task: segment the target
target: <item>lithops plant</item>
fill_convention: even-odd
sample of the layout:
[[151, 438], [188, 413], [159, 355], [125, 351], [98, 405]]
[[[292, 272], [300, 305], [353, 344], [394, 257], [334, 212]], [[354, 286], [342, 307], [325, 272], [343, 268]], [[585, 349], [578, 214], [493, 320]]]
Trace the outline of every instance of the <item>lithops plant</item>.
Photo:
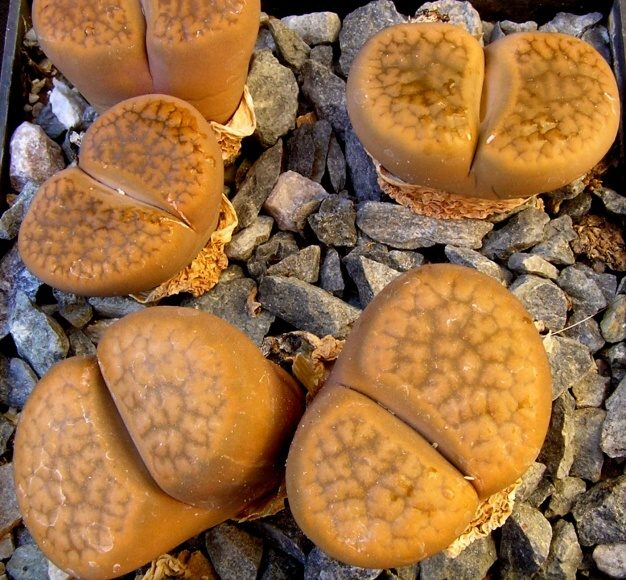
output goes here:
[[482, 205], [506, 208], [537, 194], [559, 188], [586, 173], [607, 153], [618, 131], [620, 112], [618, 88], [612, 71], [600, 54], [584, 41], [563, 34], [531, 32], [508, 35], [482, 49], [477, 40], [461, 28], [442, 23], [412, 23], [388, 27], [366, 42], [351, 68], [347, 86], [347, 107], [353, 127], [369, 153], [380, 163], [382, 176], [393, 185], [411, 184], [425, 189], [422, 204], [436, 203], [446, 198], [436, 193], [450, 194], [451, 204]]
[[23, 410], [17, 430], [13, 463], [18, 501], [25, 523], [46, 556], [71, 575], [83, 578], [111, 578], [130, 572], [206, 528], [237, 515], [275, 488], [281, 479], [288, 442], [303, 409], [301, 390], [283, 370], [266, 360], [247, 337], [227, 323], [207, 313], [181, 307], [154, 307], [125, 317], [105, 332], [95, 357], [75, 357], [55, 365], [40, 381]]
[[539, 335], [521, 304], [498, 282], [471, 269], [452, 265], [428, 265], [406, 273], [387, 286], [364, 311], [354, 328], [325, 386], [308, 408], [292, 442], [287, 463], [287, 489], [290, 506], [299, 526], [319, 547], [336, 558], [352, 565], [376, 568], [396, 567], [415, 562], [448, 546], [465, 529], [475, 513], [479, 502], [515, 482], [537, 456], [547, 431], [551, 406], [551, 379], [548, 361]]
[[163, 95], [147, 95], [123, 101], [99, 117], [85, 133], [78, 166], [61, 171], [43, 184], [37, 193], [20, 229], [19, 251], [27, 267], [38, 277], [53, 287], [83, 295], [118, 295], [146, 291], [166, 281], [188, 265], [207, 243], [218, 222], [223, 188], [223, 166], [221, 152], [210, 126], [194, 108], [180, 99]]
[[208, 2], [193, 0], [33, 0], [33, 23], [41, 48], [96, 109], [102, 111], [125, 99], [148, 93], [164, 93], [174, 95], [191, 103], [209, 120], [225, 123], [235, 111], [242, 97], [250, 59], [258, 31], [260, 16], [260, 0], [215, 0]]

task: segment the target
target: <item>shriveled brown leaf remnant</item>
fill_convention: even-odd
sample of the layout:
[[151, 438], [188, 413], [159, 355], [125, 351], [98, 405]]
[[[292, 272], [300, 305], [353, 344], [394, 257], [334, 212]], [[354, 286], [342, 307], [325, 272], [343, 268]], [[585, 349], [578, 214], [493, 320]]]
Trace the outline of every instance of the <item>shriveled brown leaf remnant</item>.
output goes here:
[[132, 296], [139, 301], [143, 303], [155, 302], [165, 297], [174, 295], [186, 291], [196, 297], [202, 295], [218, 283], [220, 274], [228, 265], [228, 259], [224, 250], [225, 245], [230, 241], [235, 228], [238, 222], [234, 208], [228, 199], [223, 196], [217, 229], [213, 233], [208, 243], [191, 264], [173, 278], [167, 281], [148, 293]]
[[167, 580], [175, 578], [179, 578], [203, 580], [217, 580], [218, 577], [212, 565], [200, 551], [196, 551], [192, 553], [184, 549], [176, 556], [169, 554], [162, 555], [156, 560], [152, 562], [148, 571], [144, 575], [136, 577], [136, 580]]
[[270, 495], [265, 497], [251, 505], [237, 516], [234, 520], [240, 523], [251, 521], [275, 515], [280, 512], [285, 508], [285, 501], [287, 498], [286, 486], [283, 478], [283, 480], [277, 490]]
[[578, 238], [572, 242], [572, 248], [575, 253], [585, 255], [590, 259], [602, 261], [610, 268], [617, 271], [626, 271], [626, 245], [620, 226], [602, 216], [589, 214], [582, 218], [574, 227]]

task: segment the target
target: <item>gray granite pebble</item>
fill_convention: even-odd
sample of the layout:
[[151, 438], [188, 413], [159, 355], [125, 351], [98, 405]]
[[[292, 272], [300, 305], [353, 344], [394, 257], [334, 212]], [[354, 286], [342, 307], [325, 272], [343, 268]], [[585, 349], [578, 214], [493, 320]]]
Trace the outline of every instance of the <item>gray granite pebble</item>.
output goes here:
[[331, 186], [334, 192], [340, 192], [345, 188], [347, 175], [347, 168], [345, 156], [341, 147], [335, 135], [331, 134], [327, 158], [327, 171]]
[[574, 453], [574, 460], [570, 472], [571, 476], [581, 478], [591, 482], [596, 482], [600, 480], [604, 459], [601, 447], [601, 435], [606, 413], [603, 409], [593, 408], [575, 409], [573, 414], [574, 436], [572, 442]]
[[37, 384], [38, 378], [29, 364], [20, 358], [15, 357], [10, 359], [8, 369], [8, 374], [9, 390], [7, 398], [7, 404], [12, 407], [19, 409], [23, 408], [28, 398]]
[[348, 173], [356, 197], [358, 201], [380, 201], [383, 192], [378, 182], [378, 176], [373, 162], [351, 127], [347, 131], [345, 137], [345, 143], [346, 151], [345, 156], [348, 169]]
[[533, 462], [522, 476], [520, 484], [515, 493], [515, 500], [519, 502], [527, 502], [537, 489], [543, 479], [547, 469], [545, 464], [538, 462]]
[[504, 285], [508, 285], [512, 278], [511, 273], [495, 262], [487, 258], [479, 252], [471, 249], [447, 245], [444, 249], [445, 254], [451, 263], [466, 266], [488, 275], [494, 278]]
[[381, 570], [377, 569], [354, 567], [340, 562], [332, 558], [316, 547], [308, 555], [304, 572], [304, 580], [318, 580], [322, 579], [335, 580], [373, 580], [380, 575]]
[[10, 421], [3, 415], [0, 415], [0, 456], [4, 455], [7, 449], [8, 442], [13, 433], [15, 429], [15, 425]]
[[337, 13], [326, 11], [293, 16], [289, 16], [282, 18], [282, 22], [300, 35], [304, 42], [311, 46], [324, 43], [333, 43], [337, 41], [341, 27], [341, 22]]
[[580, 382], [584, 381], [588, 373], [597, 370], [595, 363], [588, 348], [575, 340], [558, 335], [554, 335], [544, 338], [544, 346], [550, 362], [553, 381], [553, 399], [559, 396], [566, 390], [575, 388]]
[[391, 0], [375, 0], [353, 11], [344, 18], [343, 25], [339, 35], [341, 54], [339, 60], [339, 66], [343, 75], [347, 76], [353, 61], [360, 49], [370, 37], [386, 27], [404, 22], [405, 18], [399, 13]]
[[298, 104], [299, 89], [293, 72], [279, 62], [269, 49], [264, 49], [254, 53], [247, 83], [254, 102], [257, 125], [254, 135], [265, 148], [274, 145], [278, 139], [294, 128]]
[[543, 478], [539, 483], [536, 488], [526, 501], [529, 506], [539, 509], [541, 509], [541, 507], [552, 494], [554, 491], [554, 487], [549, 478]]
[[323, 200], [329, 196], [328, 192], [318, 183], [307, 178], [293, 171], [288, 171], [280, 175], [272, 191], [266, 200], [263, 207], [274, 219], [278, 228], [284, 231], [303, 232], [308, 216], [315, 212]]
[[375, 240], [397, 249], [414, 249], [432, 246], [436, 244], [448, 244], [462, 247], [479, 248], [485, 235], [492, 229], [493, 225], [485, 221], [468, 219], [454, 220], [445, 220], [418, 215], [414, 213], [409, 209], [393, 203], [375, 202], [363, 202], [357, 209], [357, 225], [366, 235]]
[[532, 247], [544, 239], [544, 227], [549, 221], [548, 215], [539, 209], [529, 208], [516, 214], [506, 222], [503, 226], [487, 235], [482, 248], [482, 253], [491, 259], [499, 258], [506, 259], [514, 253], [522, 251]]
[[477, 10], [473, 7], [469, 1], [455, 0], [436, 0], [422, 4], [415, 15], [416, 22], [429, 21], [429, 13], [435, 12], [441, 21], [447, 22], [463, 28], [476, 39], [482, 42], [483, 36], [483, 30], [481, 18]]
[[626, 340], [626, 295], [621, 294], [609, 306], [604, 315], [600, 324], [601, 331], [604, 338], [607, 342], [614, 343]]
[[311, 245], [301, 250], [295, 254], [288, 256], [279, 262], [270, 266], [267, 270], [267, 275], [293, 277], [308, 283], [313, 283], [317, 282], [319, 278], [321, 255], [321, 247], [316, 245]]
[[326, 119], [340, 138], [344, 138], [349, 122], [346, 106], [345, 81], [334, 73], [331, 69], [318, 62], [309, 59], [304, 64], [302, 71], [303, 78], [302, 91], [314, 108], [319, 119]]
[[510, 256], [507, 263], [509, 269], [522, 274], [529, 274], [544, 277], [553, 280], [557, 279], [559, 272], [557, 268], [549, 262], [540, 256], [521, 252], [517, 252]]
[[568, 294], [572, 301], [573, 306], [582, 314], [586, 316], [594, 316], [608, 305], [604, 294], [594, 278], [575, 266], [571, 266], [562, 270], [557, 280], [557, 284]]
[[614, 274], [603, 272], [598, 272], [586, 264], [580, 263], [576, 263], [573, 267], [583, 272], [590, 279], [594, 280], [604, 295], [607, 302], [608, 303], [612, 302], [617, 293], [618, 282], [617, 278]]
[[17, 503], [15, 492], [13, 466], [10, 462], [0, 465], [0, 538], [19, 524], [21, 520], [21, 515]]
[[616, 389], [606, 401], [607, 414], [602, 428], [601, 445], [603, 450], [609, 457], [616, 458], [622, 458], [626, 457], [626, 379], [622, 379]]
[[58, 313], [75, 328], [81, 328], [87, 324], [93, 317], [93, 309], [84, 296], [79, 296], [75, 294], [53, 289], [53, 294], [58, 305]]
[[349, 274], [356, 285], [360, 300], [361, 307], [365, 308], [382, 289], [402, 273], [397, 270], [393, 269], [382, 263], [369, 259], [364, 256], [361, 256], [355, 260], [350, 260], [345, 263]]
[[593, 196], [588, 191], [584, 191], [573, 199], [563, 201], [558, 211], [558, 215], [562, 216], [566, 215], [573, 219], [578, 219], [590, 212], [593, 202]]
[[573, 415], [575, 408], [575, 401], [569, 392], [565, 391], [562, 395], [554, 401], [548, 432], [539, 456], [539, 461], [545, 464], [552, 477], [558, 479], [562, 479], [568, 476], [574, 458], [573, 456], [574, 450], [572, 444], [574, 433]]
[[183, 306], [195, 308], [212, 314], [228, 322], [249, 336], [255, 344], [260, 345], [274, 320], [274, 316], [264, 309], [251, 310], [250, 303], [254, 300], [257, 289], [256, 283], [250, 278], [241, 277], [226, 281], [221, 281], [210, 290], [198, 298], [193, 298], [183, 302]]
[[489, 570], [497, 559], [496, 545], [492, 537], [488, 536], [477, 540], [470, 544], [457, 558], [452, 558], [441, 552], [420, 562], [420, 580], [447, 580], [451, 579], [482, 580], [486, 577]]
[[532, 32], [537, 30], [538, 26], [537, 22], [533, 21], [528, 21], [519, 23], [508, 20], [504, 20], [499, 22], [500, 27], [503, 32], [506, 35], [518, 32]]
[[614, 345], [606, 350], [604, 353], [610, 366], [613, 379], [620, 381], [626, 376], [626, 343], [622, 342]]
[[576, 404], [577, 408], [599, 407], [603, 405], [611, 378], [600, 375], [597, 369], [592, 369], [572, 388], [572, 392], [576, 400]]
[[289, 510], [284, 510], [272, 516], [254, 521], [253, 526], [266, 539], [286, 554], [302, 564], [306, 563], [306, 556], [313, 546], [313, 545], [299, 528]]
[[574, 310], [568, 319], [566, 327], [562, 335], [577, 341], [586, 346], [592, 353], [596, 353], [605, 346], [605, 341], [601, 332], [599, 323], [593, 318], [578, 310]]
[[535, 321], [541, 322], [550, 331], [560, 331], [566, 326], [568, 301], [566, 294], [553, 282], [545, 278], [533, 275], [521, 275], [511, 285], [509, 289], [520, 301]]
[[328, 68], [332, 68], [334, 55], [333, 47], [329, 45], [317, 45], [312, 47], [309, 58], [313, 61], [318, 63]]
[[15, 190], [20, 191], [29, 183], [40, 185], [51, 176], [65, 167], [65, 162], [60, 146], [49, 138], [41, 127], [28, 122], [23, 122], [14, 132], [10, 141], [10, 177], [11, 185]]
[[418, 267], [424, 263], [424, 256], [418, 252], [399, 250], [392, 250], [388, 252], [387, 257], [386, 264], [391, 267], [402, 272], [405, 272]]
[[287, 155], [286, 166], [288, 170], [294, 171], [314, 181], [320, 183], [324, 177], [332, 130], [330, 123], [323, 119], [312, 124], [308, 123], [303, 124], [294, 131], [287, 141]]
[[323, 289], [332, 294], [339, 297], [342, 296], [345, 289], [345, 283], [341, 269], [341, 259], [336, 249], [330, 248], [327, 252], [325, 257], [322, 263], [320, 275], [320, 284]]
[[68, 354], [72, 356], [88, 356], [96, 354], [96, 348], [94, 344], [86, 334], [81, 329], [69, 329], [68, 336], [70, 343], [70, 349]]
[[311, 285], [294, 278], [275, 276], [266, 276], [261, 280], [259, 302], [273, 314], [292, 325], [297, 329], [309, 331], [318, 336], [332, 335], [338, 338], [345, 338], [362, 311], [346, 303], [320, 288]]
[[256, 248], [253, 258], [247, 264], [247, 268], [251, 276], [258, 278], [264, 275], [270, 265], [278, 262], [290, 255], [297, 253], [299, 250], [298, 246], [292, 233], [288, 232], [278, 232], [272, 236], [268, 242], [262, 244]]
[[329, 246], [336, 247], [353, 247], [356, 243], [357, 239], [356, 222], [356, 211], [354, 207], [354, 203], [349, 199], [338, 195], [331, 195], [322, 201], [317, 213], [309, 216], [308, 223], [318, 239], [323, 243]]
[[269, 240], [274, 223], [274, 219], [270, 216], [260, 215], [248, 226], [235, 234], [227, 245], [225, 251], [228, 258], [232, 260], [246, 261], [252, 256], [256, 248], [261, 244]]
[[593, 558], [599, 570], [612, 578], [626, 578], [626, 543], [602, 545], [596, 546], [593, 552]]
[[280, 139], [276, 144], [264, 152], [257, 160], [248, 171], [244, 180], [232, 200], [238, 219], [238, 229], [243, 229], [249, 227], [257, 217], [264, 203], [274, 187], [280, 175], [283, 150], [283, 143]]
[[206, 533], [206, 547], [211, 561], [221, 580], [256, 580], [260, 568], [263, 551], [263, 543], [261, 539], [250, 534], [236, 525], [227, 522], [209, 529]]
[[53, 112], [51, 104], [48, 101], [42, 108], [35, 118], [35, 123], [40, 126], [51, 139], [56, 140], [66, 131], [66, 127], [60, 122]]
[[565, 520], [558, 520], [553, 527], [553, 534], [548, 557], [543, 570], [546, 578], [553, 580], [575, 580], [577, 571], [583, 560], [583, 554], [578, 539], [574, 525], [570, 522]]
[[48, 560], [39, 549], [36, 545], [28, 544], [17, 548], [7, 563], [7, 571], [14, 580], [42, 580], [48, 578]]
[[561, 265], [570, 265], [575, 263], [575, 257], [571, 248], [570, 241], [563, 233], [558, 233], [545, 241], [538, 244], [531, 249], [531, 253], [541, 256], [552, 264]]
[[611, 478], [596, 484], [589, 490], [578, 498], [572, 512], [576, 521], [580, 541], [583, 546], [590, 546], [598, 544], [626, 543], [626, 475], [615, 478]]
[[143, 310], [147, 307], [146, 306], [129, 297], [114, 296], [112, 297], [89, 297], [88, 301], [98, 315], [105, 318], [121, 318], [129, 314]]
[[41, 376], [56, 362], [65, 358], [69, 349], [69, 340], [58, 323], [50, 317], [45, 314], [36, 306], [32, 304], [25, 292], [17, 291], [9, 319], [9, 327], [19, 355], [29, 362], [37, 374]]
[[610, 43], [610, 38], [608, 28], [602, 25], [597, 25], [588, 29], [582, 34], [581, 38], [596, 49], [603, 57], [609, 65], [612, 65], [613, 61]]
[[600, 22], [603, 18], [602, 12], [594, 12], [581, 15], [563, 12], [559, 12], [554, 18], [547, 23], [539, 27], [539, 31], [552, 32], [558, 32], [579, 37], [588, 29]]
[[612, 213], [620, 215], [626, 215], [626, 197], [612, 189], [604, 187], [592, 189], [594, 195], [596, 195], [602, 202], [606, 208], [608, 210]]
[[0, 218], [0, 239], [7, 240], [11, 240], [17, 237], [22, 222], [38, 189], [37, 185], [27, 181], [23, 186], [19, 194], [11, 206], [4, 212]]
[[505, 569], [509, 569], [522, 576], [537, 573], [548, 557], [552, 535], [552, 528], [547, 520], [540, 511], [523, 503], [517, 503], [511, 515], [502, 527], [500, 547], [500, 556], [503, 561]]
[[586, 484], [582, 479], [574, 477], [568, 476], [562, 479], [555, 479], [554, 484], [554, 490], [550, 498], [550, 500], [545, 512], [546, 517], [550, 518], [564, 516], [570, 513], [577, 498], [586, 491]]
[[292, 69], [300, 70], [310, 54], [310, 47], [302, 38], [298, 32], [278, 19], [270, 16], [268, 20], [268, 26], [276, 44], [277, 49], [281, 59], [289, 65]]
[[259, 576], [259, 580], [290, 580], [303, 577], [303, 566], [279, 550], [269, 547], [264, 553], [262, 570]]

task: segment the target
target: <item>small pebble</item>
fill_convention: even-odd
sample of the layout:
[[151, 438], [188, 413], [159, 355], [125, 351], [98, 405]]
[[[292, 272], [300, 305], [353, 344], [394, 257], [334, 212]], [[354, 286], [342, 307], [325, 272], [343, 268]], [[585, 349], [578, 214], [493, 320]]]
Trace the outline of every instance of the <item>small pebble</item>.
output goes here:
[[319, 241], [331, 247], [353, 247], [356, 243], [357, 239], [356, 222], [356, 213], [353, 202], [346, 198], [335, 195], [331, 195], [322, 201], [317, 213], [309, 216], [308, 222]]
[[346, 148], [345, 157], [349, 175], [352, 186], [358, 201], [379, 201], [383, 193], [378, 181], [377, 173], [373, 162], [351, 127], [347, 131], [345, 136]]
[[436, 1], [426, 2], [422, 4], [415, 15], [416, 22], [424, 21], [428, 22], [430, 14], [434, 12], [441, 21], [450, 23], [463, 28], [481, 43], [483, 39], [483, 30], [481, 18], [477, 10], [473, 7], [469, 1], [453, 0], [434, 0]]
[[626, 381], [624, 378], [606, 401], [606, 407], [607, 411], [606, 418], [602, 427], [601, 442], [602, 450], [610, 457], [620, 459], [626, 457]]
[[7, 399], [7, 404], [12, 407], [19, 409], [23, 408], [28, 398], [37, 384], [38, 380], [37, 376], [29, 364], [20, 358], [15, 357], [10, 359], [9, 363], [8, 374], [9, 391]]
[[521, 275], [511, 285], [509, 289], [520, 301], [535, 321], [540, 322], [549, 330], [553, 332], [559, 331], [565, 328], [567, 319], [568, 299], [565, 293], [553, 282], [545, 278], [533, 275]]
[[577, 571], [583, 560], [583, 553], [579, 543], [574, 525], [570, 522], [565, 520], [558, 520], [553, 527], [553, 534], [548, 557], [544, 567], [546, 577], [555, 579], [558, 578], [575, 580]]
[[497, 560], [497, 554], [495, 542], [490, 535], [473, 541], [457, 558], [448, 557], [443, 551], [420, 562], [420, 580], [480, 579], [486, 578], [490, 569]]
[[510, 269], [521, 274], [529, 274], [544, 277], [553, 280], [557, 279], [559, 272], [557, 268], [549, 262], [540, 256], [522, 252], [518, 252], [511, 255], [508, 260], [507, 264]]
[[568, 389], [573, 389], [581, 382], [585, 380], [589, 372], [598, 370], [589, 350], [586, 346], [572, 339], [557, 335], [552, 335], [544, 338], [544, 346], [550, 362], [553, 380], [553, 399]]
[[554, 490], [552, 494], [547, 508], [545, 512], [546, 517], [551, 518], [558, 516], [565, 516], [569, 514], [578, 496], [586, 491], [586, 484], [582, 479], [568, 476], [561, 479], [555, 479], [554, 484]]
[[600, 443], [603, 424], [606, 416], [606, 410], [595, 408], [586, 408], [584, 409], [576, 409], [573, 414], [574, 436], [572, 443], [574, 450], [574, 461], [569, 474], [574, 477], [579, 477], [587, 481], [596, 482], [600, 480], [604, 459]]
[[565, 390], [554, 402], [548, 432], [538, 459], [545, 464], [550, 475], [556, 479], [562, 479], [568, 476], [574, 457], [574, 450], [572, 444], [574, 433], [573, 416], [575, 408], [575, 401], [569, 392]]
[[14, 580], [40, 580], [48, 578], [48, 561], [36, 545], [28, 544], [17, 548], [10, 559], [7, 563], [7, 571]]
[[335, 560], [316, 547], [308, 554], [304, 572], [304, 580], [318, 580], [322, 578], [326, 578], [334, 580], [375, 580], [380, 574], [382, 570], [376, 569], [354, 567]]
[[365, 308], [382, 289], [402, 273], [397, 270], [393, 269], [379, 262], [369, 259], [361, 255], [358, 259], [347, 261], [346, 266], [351, 278], [355, 282], [359, 296], [361, 307]]
[[581, 37], [586, 30], [597, 24], [603, 19], [603, 15], [599, 12], [595, 12], [579, 15], [563, 12], [559, 12], [551, 21], [539, 27], [539, 31], [544, 32], [558, 32], [574, 36]]
[[11, 240], [16, 238], [23, 220], [38, 189], [37, 185], [28, 181], [23, 186], [19, 194], [11, 206], [4, 212], [0, 218], [0, 239], [7, 240]]
[[607, 342], [614, 343], [626, 340], [626, 295], [621, 294], [609, 306], [604, 315], [600, 324], [601, 331], [604, 338]]
[[337, 13], [327, 11], [293, 16], [288, 16], [281, 19], [283, 23], [291, 29], [298, 33], [302, 40], [310, 46], [326, 43], [333, 43], [337, 41], [341, 27], [341, 22]]
[[288, 256], [279, 262], [270, 266], [267, 270], [268, 275], [292, 277], [312, 284], [318, 281], [319, 277], [321, 254], [320, 246], [312, 245], [301, 250], [295, 254]]
[[261, 539], [250, 534], [241, 528], [227, 521], [210, 529], [206, 533], [206, 547], [211, 561], [221, 580], [256, 580], [261, 564], [263, 553], [263, 543]]
[[596, 546], [593, 552], [593, 559], [601, 572], [603, 572], [612, 578], [626, 578], [626, 542], [619, 544], [600, 545]]
[[60, 123], [67, 129], [73, 129], [79, 127], [83, 120], [83, 116], [88, 105], [84, 98], [76, 91], [71, 89], [67, 84], [53, 77], [53, 88], [50, 93], [49, 100], [52, 111]]
[[296, 70], [300, 70], [310, 54], [310, 47], [295, 30], [289, 27], [279, 19], [270, 16], [268, 22], [269, 29], [274, 39], [279, 54], [282, 59], [290, 67]]
[[513, 277], [510, 272], [493, 261], [487, 258], [479, 252], [471, 249], [447, 245], [444, 249], [445, 255], [451, 263], [473, 268], [482, 273], [491, 276], [507, 287]]
[[321, 183], [326, 171], [326, 164], [332, 131], [330, 124], [327, 120], [321, 120], [312, 124], [306, 123], [296, 129], [287, 142], [287, 169], [295, 172], [316, 182]]
[[13, 467], [11, 463], [0, 464], [0, 539], [21, 522], [21, 515], [17, 503], [15, 492], [13, 472]]
[[336, 296], [341, 297], [345, 289], [345, 283], [341, 269], [341, 260], [338, 253], [335, 249], [331, 248], [327, 252], [321, 267], [320, 278], [320, 286], [328, 292]]
[[235, 234], [225, 248], [226, 255], [230, 260], [247, 261], [253, 254], [255, 249], [261, 244], [269, 240], [274, 223], [274, 219], [270, 216], [260, 215], [247, 227], [241, 230]]

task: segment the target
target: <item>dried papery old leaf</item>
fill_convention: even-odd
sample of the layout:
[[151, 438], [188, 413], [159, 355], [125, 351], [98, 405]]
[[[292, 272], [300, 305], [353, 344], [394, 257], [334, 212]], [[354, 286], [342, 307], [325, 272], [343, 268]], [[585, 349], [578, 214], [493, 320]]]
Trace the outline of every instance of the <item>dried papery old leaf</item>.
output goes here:
[[275, 515], [280, 512], [285, 508], [285, 502], [287, 498], [286, 485], [285, 486], [284, 478], [279, 487], [273, 493], [250, 506], [233, 519], [239, 523], [251, 521]]
[[200, 252], [193, 262], [173, 278], [165, 282], [149, 292], [132, 296], [138, 301], [144, 303], [155, 302], [165, 297], [174, 295], [186, 291], [196, 297], [202, 295], [218, 283], [220, 274], [228, 265], [228, 259], [224, 250], [225, 245], [230, 241], [238, 222], [234, 208], [228, 199], [223, 195], [218, 225], [204, 249]]
[[516, 493], [522, 482], [521, 478], [514, 483], [499, 492], [492, 495], [479, 504], [474, 518], [467, 527], [463, 534], [456, 539], [445, 551], [446, 555], [452, 558], [455, 558], [472, 543], [476, 540], [487, 536], [493, 531], [497, 529], [503, 525], [511, 514], [513, 510]]
[[243, 96], [238, 108], [232, 117], [225, 125], [212, 121], [211, 125], [216, 137], [222, 151], [224, 164], [227, 165], [232, 164], [239, 154], [243, 138], [247, 137], [253, 134], [256, 128], [256, 118], [253, 101], [247, 85], [244, 88]]
[[571, 243], [573, 251], [577, 254], [582, 254], [593, 260], [603, 261], [609, 268], [619, 271], [626, 271], [626, 246], [621, 227], [600, 215], [587, 214], [573, 227], [579, 237]]
[[175, 578], [184, 578], [202, 580], [217, 580], [218, 577], [212, 565], [200, 551], [196, 551], [192, 553], [184, 549], [176, 556], [168, 554], [163, 555], [151, 563], [149, 570], [143, 576], [137, 576], [135, 580], [167, 580]]
[[510, 211], [526, 203], [529, 198], [520, 198], [501, 200], [495, 200], [467, 197], [427, 187], [409, 184], [391, 174], [378, 162], [374, 160], [380, 186], [383, 191], [401, 205], [407, 207], [417, 214], [444, 219], [461, 219], [465, 218], [480, 219], [486, 219], [492, 216]]

